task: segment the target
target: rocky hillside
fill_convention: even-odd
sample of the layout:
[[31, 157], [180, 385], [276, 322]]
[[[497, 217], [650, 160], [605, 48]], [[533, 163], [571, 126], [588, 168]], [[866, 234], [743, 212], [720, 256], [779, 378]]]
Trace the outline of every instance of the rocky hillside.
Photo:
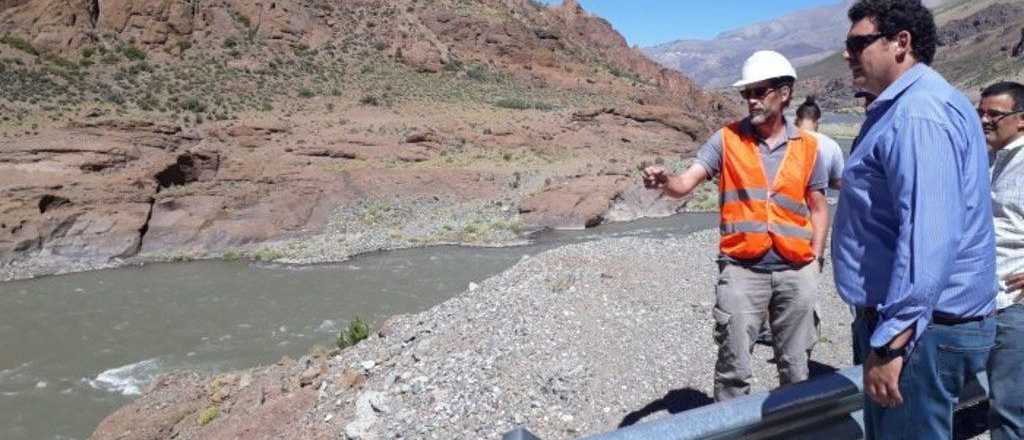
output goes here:
[[642, 160], [677, 160], [723, 121], [738, 114], [730, 103], [700, 90], [691, 80], [653, 63], [627, 45], [605, 20], [591, 15], [571, 0], [556, 8], [525, 0], [363, 0], [340, 2], [317, 0], [242, 1], [6, 0], [0, 2], [0, 246], [0, 279], [116, 265], [136, 261], [223, 256], [293, 261], [324, 261], [375, 249], [445, 242], [484, 242], [514, 238], [520, 230], [546, 226], [581, 227], [602, 222], [605, 213], [635, 182], [635, 168]]
[[[709, 87], [719, 87], [728, 86], [737, 79], [744, 60], [755, 51], [765, 49], [775, 50], [787, 56], [796, 67], [809, 65], [824, 59], [841, 49], [849, 24], [845, 13], [856, 0], [841, 0], [837, 4], [803, 10], [722, 33], [710, 40], [679, 40], [643, 49], [647, 55], [662, 65], [681, 71], [702, 85]], [[952, 0], [926, 0], [925, 4], [931, 7], [938, 7]]]
[[[940, 43], [933, 66], [952, 83], [969, 94], [977, 95], [980, 90], [987, 85], [1000, 80], [1024, 80], [1024, 4], [1002, 0], [985, 0], [981, 1], [953, 1], [935, 10], [937, 23], [939, 27]], [[835, 110], [855, 107], [859, 105], [853, 98], [849, 71], [841, 54], [837, 53], [818, 63], [798, 70], [803, 76], [810, 91], [819, 95], [822, 105]]]

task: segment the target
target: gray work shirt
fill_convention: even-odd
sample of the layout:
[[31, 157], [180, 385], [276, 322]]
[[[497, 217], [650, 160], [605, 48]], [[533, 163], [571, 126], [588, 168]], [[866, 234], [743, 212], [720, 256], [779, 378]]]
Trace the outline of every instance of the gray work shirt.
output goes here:
[[841, 148], [837, 142], [826, 135], [816, 132], [810, 132], [818, 141], [819, 158], [823, 163], [828, 173], [828, 186], [834, 189], [838, 189], [836, 183], [840, 182], [843, 168], [844, 168], [844, 157]]
[[[788, 140], [800, 139], [800, 130], [789, 121], [784, 119], [786, 136], [787, 139], [774, 146], [770, 146], [759, 136], [747, 117], [742, 120], [740, 126], [741, 133], [748, 135], [758, 140], [758, 150], [767, 176], [771, 176], [768, 185], [772, 183], [785, 156], [788, 146]], [[713, 135], [708, 140], [699, 150], [696, 157], [696, 163], [704, 167], [710, 178], [715, 176], [720, 172], [723, 159], [723, 132], [720, 130]], [[719, 255], [719, 261], [728, 263], [737, 264], [753, 269], [767, 271], [773, 271], [791, 269], [798, 266], [790, 262], [777, 253], [773, 246], [765, 255], [760, 258], [751, 260], [740, 260], [724, 255]], [[817, 191], [824, 190], [828, 185], [828, 174], [827, 165], [823, 159], [819, 148], [818, 155], [811, 178], [808, 184], [808, 191]]]

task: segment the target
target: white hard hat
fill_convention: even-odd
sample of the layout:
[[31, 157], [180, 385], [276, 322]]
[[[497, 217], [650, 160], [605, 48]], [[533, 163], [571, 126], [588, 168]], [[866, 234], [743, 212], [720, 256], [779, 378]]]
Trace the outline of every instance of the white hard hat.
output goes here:
[[789, 61], [781, 54], [777, 52], [769, 50], [763, 50], [755, 52], [745, 62], [742, 69], [742, 78], [732, 85], [735, 87], [741, 87], [769, 79], [783, 77], [791, 77], [795, 80], [797, 77], [795, 70]]

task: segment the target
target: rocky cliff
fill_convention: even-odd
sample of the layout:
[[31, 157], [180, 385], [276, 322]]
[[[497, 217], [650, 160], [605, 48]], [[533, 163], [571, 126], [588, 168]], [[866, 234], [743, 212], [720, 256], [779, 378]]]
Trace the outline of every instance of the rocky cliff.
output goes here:
[[[627, 45], [605, 20], [588, 13], [574, 1], [548, 8], [526, 0], [271, 1], [205, 0], [181, 1], [35, 0], [0, 2], [0, 189], [0, 261], [6, 278], [116, 265], [124, 262], [223, 255], [294, 261], [322, 261], [374, 249], [444, 242], [480, 242], [543, 226], [580, 227], [599, 222], [621, 193], [636, 182], [630, 177], [641, 160], [676, 159], [737, 111], [728, 101], [700, 90], [691, 80], [653, 63]], [[595, 188], [600, 196], [579, 204], [579, 188]], [[653, 209], [670, 213], [678, 204]]]

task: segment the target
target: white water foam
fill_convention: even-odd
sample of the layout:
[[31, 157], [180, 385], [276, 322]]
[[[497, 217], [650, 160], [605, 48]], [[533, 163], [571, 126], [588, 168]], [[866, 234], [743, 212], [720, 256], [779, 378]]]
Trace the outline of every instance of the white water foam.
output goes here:
[[94, 380], [84, 379], [91, 387], [99, 390], [126, 395], [136, 395], [141, 394], [141, 388], [153, 380], [157, 374], [160, 364], [157, 358], [152, 358], [135, 363], [103, 371]]

